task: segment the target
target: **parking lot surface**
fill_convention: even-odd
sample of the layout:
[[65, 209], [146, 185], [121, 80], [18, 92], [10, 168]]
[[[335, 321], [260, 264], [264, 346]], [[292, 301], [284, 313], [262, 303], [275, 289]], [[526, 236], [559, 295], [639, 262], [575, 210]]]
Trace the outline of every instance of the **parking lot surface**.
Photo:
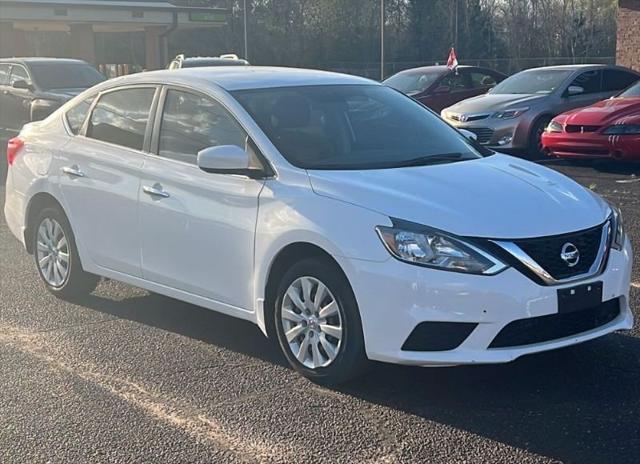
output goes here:
[[[193, 463], [277, 462], [282, 463], [314, 462], [393, 463], [399, 462], [534, 463], [640, 463], [640, 332], [638, 328], [563, 350], [525, 357], [506, 365], [441, 368], [415, 368], [377, 364], [365, 377], [335, 390], [316, 386], [289, 369], [279, 351], [251, 324], [112, 281], [103, 281], [93, 295], [77, 303], [63, 302], [48, 294], [38, 279], [34, 263], [9, 232], [2, 219], [0, 226], [0, 463], [168, 462]], [[635, 249], [640, 250], [640, 166], [605, 165], [577, 167], [549, 161], [551, 165], [621, 206]], [[638, 318], [640, 310], [640, 265], [635, 261], [631, 304]], [[4, 204], [4, 188], [0, 188], [0, 203]]]

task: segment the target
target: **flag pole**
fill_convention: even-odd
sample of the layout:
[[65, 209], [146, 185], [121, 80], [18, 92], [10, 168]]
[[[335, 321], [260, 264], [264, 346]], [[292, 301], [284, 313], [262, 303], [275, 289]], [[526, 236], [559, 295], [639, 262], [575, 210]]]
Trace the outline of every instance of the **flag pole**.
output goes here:
[[385, 1], [381, 0], [380, 9], [380, 36], [381, 46], [380, 59], [381, 63], [380, 68], [380, 81], [384, 80], [385, 75], [384, 68], [385, 70], [385, 65], [384, 61], [385, 57], [384, 42], [384, 32], [385, 10]]
[[244, 43], [244, 59], [248, 61], [248, 49], [247, 28], [247, 4], [246, 0], [244, 0], [243, 7], [243, 21]]

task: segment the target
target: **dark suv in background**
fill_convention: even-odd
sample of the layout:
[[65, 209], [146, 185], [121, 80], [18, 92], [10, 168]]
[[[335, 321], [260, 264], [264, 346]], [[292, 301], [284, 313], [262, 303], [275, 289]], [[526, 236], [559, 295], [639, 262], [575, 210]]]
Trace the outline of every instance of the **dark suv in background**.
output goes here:
[[104, 76], [88, 63], [80, 60], [45, 58], [12, 58], [8, 59], [0, 59], [0, 138], [10, 137], [18, 133], [24, 124], [43, 119], [68, 100], [88, 88], [105, 80]]

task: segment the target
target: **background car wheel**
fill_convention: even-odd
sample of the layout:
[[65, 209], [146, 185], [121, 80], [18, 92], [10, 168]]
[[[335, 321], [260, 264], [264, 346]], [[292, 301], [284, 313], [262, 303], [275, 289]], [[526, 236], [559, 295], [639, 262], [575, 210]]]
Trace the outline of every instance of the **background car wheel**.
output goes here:
[[529, 143], [529, 155], [534, 159], [542, 159], [547, 157], [542, 145], [542, 135], [550, 122], [552, 118], [549, 116], [543, 116], [535, 122], [530, 134]]
[[301, 374], [315, 382], [327, 385], [342, 383], [359, 375], [365, 370], [368, 364], [366, 357], [360, 316], [356, 301], [349, 283], [335, 264], [326, 259], [314, 258], [301, 261], [291, 267], [282, 278], [278, 287], [274, 313], [275, 319], [275, 328], [280, 346], [290, 364]]
[[32, 236], [34, 255], [37, 268], [41, 278], [50, 292], [60, 297], [69, 299], [91, 293], [96, 287], [99, 280], [97, 276], [84, 272], [81, 266], [72, 231], [66, 216], [59, 208], [49, 207], [42, 210], [34, 222], [34, 227]]

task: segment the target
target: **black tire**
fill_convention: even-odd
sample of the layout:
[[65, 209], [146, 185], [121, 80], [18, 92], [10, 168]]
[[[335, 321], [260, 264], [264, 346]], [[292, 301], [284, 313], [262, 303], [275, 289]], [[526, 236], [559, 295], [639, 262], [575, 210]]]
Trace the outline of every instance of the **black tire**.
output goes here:
[[[350, 285], [346, 278], [333, 262], [325, 258], [307, 258], [291, 266], [281, 279], [276, 294], [273, 322], [280, 347], [291, 366], [297, 371], [315, 383], [326, 385], [336, 385], [352, 379], [362, 374], [369, 365], [366, 355], [360, 315], [357, 303]], [[301, 277], [310, 277], [318, 280], [323, 283], [336, 300], [340, 314], [343, 332], [339, 348], [335, 359], [325, 367], [310, 368], [301, 363], [293, 353], [286, 338], [281, 316], [285, 293], [294, 282]]]
[[[40, 211], [34, 221], [31, 235], [33, 254], [35, 259], [36, 267], [40, 276], [48, 291], [60, 298], [65, 299], [73, 299], [90, 294], [96, 287], [99, 281], [99, 277], [93, 274], [88, 273], [83, 270], [77, 250], [74, 235], [68, 220], [64, 213], [59, 207], [53, 206], [49, 206]], [[38, 235], [41, 224], [47, 219], [55, 221], [61, 228], [66, 239], [68, 259], [68, 269], [65, 278], [58, 284], [54, 285], [48, 282], [39, 263], [38, 242]]]
[[541, 116], [534, 124], [531, 130], [529, 141], [529, 155], [534, 160], [544, 159], [548, 157], [542, 146], [541, 136], [546, 128], [551, 121], [552, 117], [548, 116]]

